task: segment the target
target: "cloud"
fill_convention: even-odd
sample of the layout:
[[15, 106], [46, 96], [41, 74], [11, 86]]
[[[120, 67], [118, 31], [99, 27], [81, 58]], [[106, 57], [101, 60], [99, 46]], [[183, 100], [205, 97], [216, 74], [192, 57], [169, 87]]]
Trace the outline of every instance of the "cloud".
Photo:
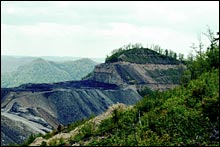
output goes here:
[[58, 6], [65, 8], [68, 8], [66, 7], [70, 6], [71, 2], [69, 1], [55, 1], [54, 3]]
[[[15, 50], [13, 47], [16, 46], [16, 50], [17, 51], [13, 53], [22, 54], [28, 53], [32, 55], [43, 55], [43, 54], [60, 56], [59, 55], [65, 56], [70, 55], [74, 56], [97, 57], [105, 57], [112, 49], [117, 48], [129, 43], [134, 43], [139, 42], [145, 45], [158, 44], [162, 47], [168, 48], [170, 49], [177, 48], [177, 52], [183, 52], [188, 49], [188, 45], [192, 43], [190, 41], [194, 40], [194, 37], [189, 34], [183, 34], [171, 29], [155, 27], [140, 27], [126, 23], [109, 23], [107, 29], [95, 29], [91, 27], [86, 27], [78, 25], [63, 25], [51, 23], [41, 23], [37, 25], [14, 26], [12, 25], [2, 25], [2, 34], [5, 38], [2, 38], [3, 53], [11, 54], [10, 50], [11, 51]], [[11, 49], [9, 50], [3, 50], [5, 49]], [[91, 52], [87, 50], [92, 50]]]
[[207, 30], [206, 25], [209, 25], [214, 31], [219, 30], [219, 2], [135, 2], [112, 2], [108, 1], [102, 2], [75, 2], [67, 1], [45, 2], [8, 2], [2, 2], [1, 8], [2, 16], [1, 28], [2, 32], [2, 54], [44, 55], [59, 55], [63, 56], [68, 55], [90, 57], [104, 57], [114, 49], [129, 43], [134, 43], [139, 42], [144, 45], [157, 44], [164, 48], [170, 49], [187, 54], [190, 49], [191, 42], [197, 42], [197, 35]]

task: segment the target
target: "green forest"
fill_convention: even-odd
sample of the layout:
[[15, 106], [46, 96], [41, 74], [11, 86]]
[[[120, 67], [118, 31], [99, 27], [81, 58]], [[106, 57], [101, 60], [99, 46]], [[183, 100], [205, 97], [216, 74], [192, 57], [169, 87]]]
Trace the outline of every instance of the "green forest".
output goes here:
[[[102, 146], [184, 146], [188, 145], [193, 146], [219, 146], [219, 46], [218, 39], [210, 30], [208, 36], [210, 40], [210, 46], [204, 51], [201, 50], [200, 45], [196, 50], [197, 54], [186, 59], [183, 60], [187, 67], [181, 80], [181, 85], [173, 89], [162, 92], [156, 91], [142, 91], [143, 98], [130, 109], [116, 109], [111, 116], [104, 120], [97, 126], [95, 126], [87, 120], [68, 125], [66, 131], [65, 129], [57, 130], [59, 132], [69, 131], [82, 124], [84, 124], [76, 135], [70, 137], [68, 141], [64, 141], [63, 139], [50, 141], [50, 143], [42, 142], [41, 146], [48, 145], [71, 145], [77, 143], [80, 145], [89, 145], [93, 146], [97, 145]], [[31, 136], [27, 142], [22, 145], [29, 145], [37, 136]], [[56, 133], [55, 131], [42, 137], [49, 138]], [[114, 61], [115, 57], [108, 57], [106, 61]], [[119, 54], [117, 52], [112, 55], [115, 56]], [[120, 52], [124, 52], [124, 50], [120, 50]]]

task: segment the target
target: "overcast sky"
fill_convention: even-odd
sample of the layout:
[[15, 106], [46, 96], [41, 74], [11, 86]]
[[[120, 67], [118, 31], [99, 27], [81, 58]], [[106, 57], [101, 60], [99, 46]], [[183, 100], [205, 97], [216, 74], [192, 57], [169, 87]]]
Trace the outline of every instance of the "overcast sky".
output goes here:
[[[197, 43], [200, 35], [207, 30], [207, 25], [216, 33], [219, 29], [219, 1], [198, 1], [194, 2], [190, 1], [185, 2], [181, 1], [177, 2], [153, 2], [147, 1], [135, 2], [137, 1], [129, 2], [112, 2], [108, 1], [92, 2], [86, 1], [82, 2], [66, 1], [51, 1], [19, 2], [1, 1], [1, 54], [6, 55], [50, 56], [64, 56], [87, 57], [100, 57], [105, 58], [107, 54], [110, 54], [112, 50], [120, 47], [129, 43], [141, 43], [145, 46], [153, 44], [158, 44], [164, 49], [170, 49], [178, 53], [183, 53], [186, 55], [191, 51], [190, 47], [192, 43]], [[207, 44], [205, 37], [201, 37], [205, 44]]]

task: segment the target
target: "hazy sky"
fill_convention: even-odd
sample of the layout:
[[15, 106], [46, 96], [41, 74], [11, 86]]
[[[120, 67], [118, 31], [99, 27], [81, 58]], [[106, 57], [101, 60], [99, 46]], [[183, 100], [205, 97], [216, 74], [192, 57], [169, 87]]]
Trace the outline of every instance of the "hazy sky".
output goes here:
[[[63, 1], [31, 1], [19, 2], [1, 1], [1, 54], [6, 55], [19, 55], [42, 56], [64, 56], [87, 57], [105, 57], [113, 50], [129, 43], [142, 43], [144, 46], [153, 44], [157, 44], [166, 49], [171, 49], [178, 53], [183, 53], [186, 55], [191, 51], [190, 47], [192, 43], [197, 43], [200, 35], [207, 30], [207, 25], [216, 33], [219, 29], [219, 1], [194, 2], [190, 1], [185, 2], [181, 1], [177, 2], [152, 2], [148, 1], [132, 2], [116, 2], [105, 1], [95, 2], [83, 1], [85, 2]], [[208, 43], [203, 36], [204, 43]]]

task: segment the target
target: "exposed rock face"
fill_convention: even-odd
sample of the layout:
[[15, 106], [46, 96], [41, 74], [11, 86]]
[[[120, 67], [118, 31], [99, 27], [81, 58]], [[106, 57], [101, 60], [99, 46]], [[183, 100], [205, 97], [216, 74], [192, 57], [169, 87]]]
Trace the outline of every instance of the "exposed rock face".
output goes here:
[[140, 64], [125, 62], [115, 62], [113, 63], [106, 63], [100, 64], [96, 66], [94, 71], [88, 79], [98, 81], [102, 81], [107, 83], [116, 84], [122, 87], [126, 87], [130, 85], [134, 85], [137, 89], [139, 89], [146, 86], [152, 89], [153, 90], [165, 90], [173, 87], [179, 84], [179, 80], [184, 68], [185, 68], [184, 65], [180, 64]]
[[[2, 93], [1, 98], [1, 108], [2, 116], [1, 120], [2, 124], [2, 134], [1, 140], [5, 140], [2, 145], [12, 142], [20, 143], [22, 139], [14, 138], [14, 136], [10, 136], [10, 133], [17, 132], [21, 137], [25, 138], [28, 135], [23, 135], [24, 132], [16, 126], [23, 126], [28, 129], [30, 133], [45, 133], [50, 131], [54, 128], [57, 128], [58, 124], [66, 125], [75, 121], [88, 117], [92, 114], [96, 115], [100, 114], [106, 110], [110, 105], [117, 103], [122, 103], [130, 105], [135, 103], [141, 98], [137, 92], [129, 89], [125, 90], [121, 89], [116, 85], [112, 84], [108, 84], [92, 81], [73, 81], [71, 82], [67, 82], [52, 84], [29, 84], [20, 86], [20, 87], [8, 89], [1, 89]], [[10, 125], [6, 125], [6, 121], [11, 121]]]

